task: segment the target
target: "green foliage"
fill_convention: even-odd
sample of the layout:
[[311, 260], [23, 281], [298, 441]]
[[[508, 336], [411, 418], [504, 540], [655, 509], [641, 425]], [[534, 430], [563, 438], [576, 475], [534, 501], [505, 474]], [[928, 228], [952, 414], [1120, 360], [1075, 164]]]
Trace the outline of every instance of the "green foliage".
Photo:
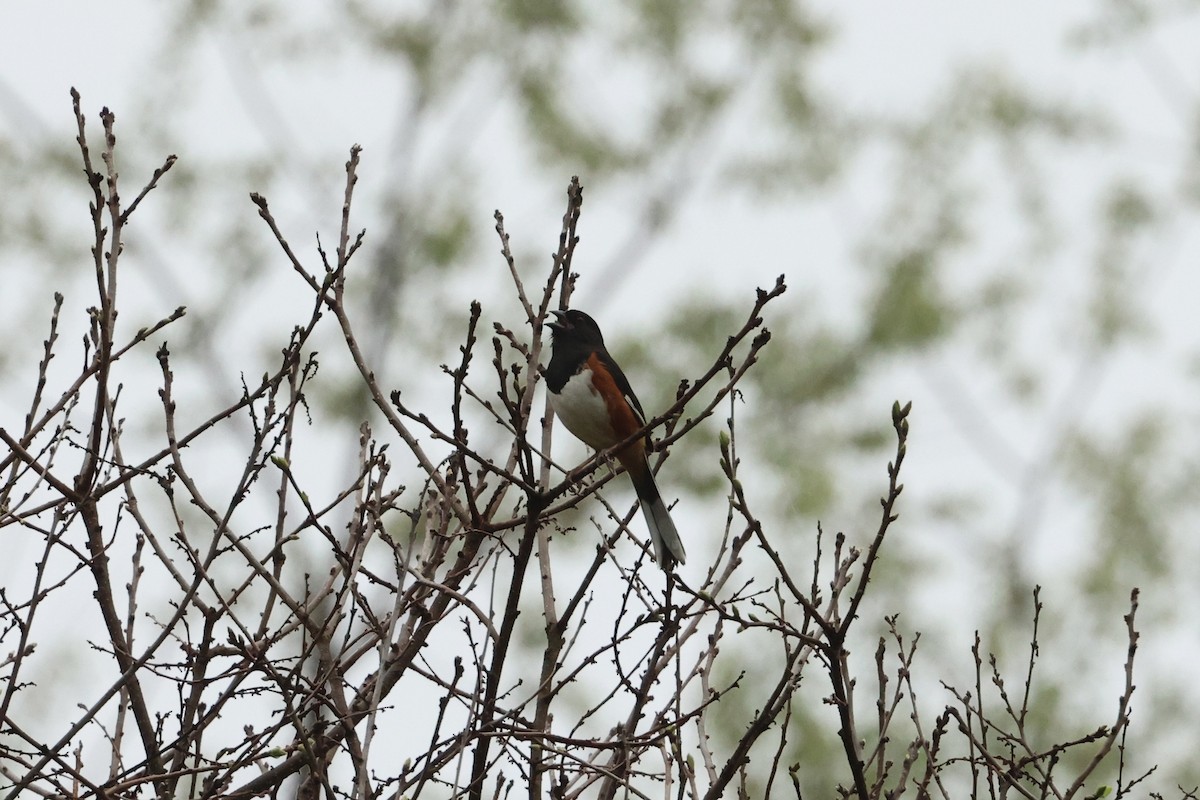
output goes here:
[[1163, 523], [1180, 504], [1194, 502], [1198, 492], [1188, 477], [1164, 474], [1159, 461], [1171, 434], [1160, 413], [1143, 417], [1128, 429], [1116, 433], [1076, 439], [1069, 457], [1077, 482], [1094, 487], [1098, 500], [1092, 544], [1094, 561], [1087, 573], [1083, 586], [1097, 600], [1111, 598], [1116, 587], [1148, 584], [1172, 572], [1171, 542]]
[[867, 336], [868, 344], [884, 349], [925, 346], [944, 338], [952, 327], [954, 311], [944, 294], [933, 254], [926, 252], [912, 252], [903, 255], [889, 267], [879, 284], [876, 295], [871, 304], [871, 321]]
[[1148, 265], [1139, 263], [1137, 244], [1153, 231], [1158, 216], [1150, 198], [1136, 186], [1119, 182], [1109, 189], [1107, 196], [1101, 200], [1101, 230], [1105, 232], [1096, 257], [1095, 283], [1089, 305], [1089, 311], [1095, 339], [1100, 346], [1110, 346], [1125, 336], [1146, 331], [1143, 316], [1130, 300], [1135, 293], [1136, 282], [1147, 272]]

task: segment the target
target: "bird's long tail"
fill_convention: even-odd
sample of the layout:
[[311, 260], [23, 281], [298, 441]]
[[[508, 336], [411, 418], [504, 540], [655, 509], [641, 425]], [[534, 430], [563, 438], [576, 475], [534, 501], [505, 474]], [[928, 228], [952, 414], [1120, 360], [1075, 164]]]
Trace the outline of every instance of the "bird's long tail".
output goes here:
[[676, 563], [683, 564], [686, 560], [686, 553], [676, 527], [660, 494], [648, 463], [643, 455], [639, 460], [626, 466], [641, 504], [642, 509], [650, 534], [656, 560], [665, 571], [670, 571]]

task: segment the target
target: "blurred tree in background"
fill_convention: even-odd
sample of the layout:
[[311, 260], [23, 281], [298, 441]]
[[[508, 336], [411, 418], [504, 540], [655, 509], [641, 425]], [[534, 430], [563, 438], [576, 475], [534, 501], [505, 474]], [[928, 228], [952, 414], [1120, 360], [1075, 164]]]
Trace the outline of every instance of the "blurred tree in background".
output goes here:
[[[513, 228], [557, 229], [558, 198], [566, 176], [579, 173], [588, 189], [578, 303], [602, 319], [649, 409], [665, 408], [679, 378], [703, 367], [739, 312], [730, 304], [764, 276], [787, 272], [795, 289], [774, 313], [772, 350], [742, 388], [741, 443], [764, 514], [795, 538], [775, 546], [806, 555], [819, 519], [828, 530], [868, 530], [877, 514], [875, 472], [891, 446], [881, 408], [904, 396], [937, 434], [913, 445], [904, 532], [894, 537], [863, 615], [883, 631], [882, 614], [902, 611], [901, 627], [923, 632], [922, 659], [947, 680], [971, 674], [971, 631], [1002, 659], [1025, 657], [1033, 584], [1048, 586], [1042, 636], [1055, 644], [1036, 688], [1035, 723], [1049, 731], [1109, 709], [1126, 634], [1119, 622], [1132, 586], [1141, 586], [1144, 657], [1133, 724], [1142, 746], [1178, 784], [1200, 784], [1193, 729], [1200, 699], [1178, 666], [1197, 652], [1197, 489], [1196, 342], [1179, 326], [1178, 271], [1194, 261], [1200, 105], [1171, 44], [1200, 28], [1200, 14], [1187, 4], [1095, 2], [1067, 27], [1059, 58], [1083, 66], [1123, 57], [1143, 61], [1146, 84], [1172, 98], [1181, 134], [1142, 129], [1103, 102], [1104, 90], [1018, 72], [985, 57], [957, 64], [898, 109], [869, 107], [840, 87], [839, 22], [800, 2], [561, 2], [508, 0], [491, 4], [353, 2], [343, 5], [198, 2], [142, 9], [148, 20], [127, 104], [82, 86], [86, 103], [111, 103], [122, 117], [124, 173], [147, 175], [168, 151], [181, 157], [156, 204], [145, 209], [127, 258], [132, 330], [186, 304], [186, 338], [172, 337], [182, 415], [226, 404], [279, 345], [271, 336], [301, 294], [245, 196], [267, 194], [296, 246], [338, 211], [341, 158], [351, 140], [366, 143], [357, 215], [368, 232], [368, 273], [349, 288], [382, 382], [419, 395], [453, 353], [470, 298], [483, 299], [486, 317], [516, 328], [519, 314], [496, 258], [491, 210], [502, 207]], [[7, 298], [0, 380], [7, 387], [30, 375], [54, 291], [86, 299], [80, 185], [64, 85], [60, 115], [49, 119], [26, 105], [19, 77], [0, 78], [0, 260]], [[668, 481], [683, 496], [677, 513], [699, 530], [724, 506], [714, 427], [679, 442]], [[344, 360], [323, 359], [318, 433], [352, 469], [359, 423], [373, 413]], [[790, 724], [812, 725], [827, 713], [816, 697]], [[547, 253], [517, 250], [518, 262], [543, 264]], [[837, 743], [800, 737], [812, 755]], [[533, 233], [516, 237], [516, 248], [551, 240]], [[809, 772], [807, 786], [828, 786], [832, 778]], [[5, 419], [23, 412], [0, 395]], [[846, 53], [866, 59], [872, 50], [860, 42]], [[887, 75], [887, 62], [854, 68]]]

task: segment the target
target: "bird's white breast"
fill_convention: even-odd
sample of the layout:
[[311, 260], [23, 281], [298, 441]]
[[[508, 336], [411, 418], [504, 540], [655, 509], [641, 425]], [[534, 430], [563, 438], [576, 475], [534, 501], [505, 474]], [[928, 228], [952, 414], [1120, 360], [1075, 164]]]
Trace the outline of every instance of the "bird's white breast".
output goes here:
[[593, 385], [591, 368], [585, 366], [567, 381], [558, 395], [550, 394], [551, 404], [556, 414], [568, 430], [586, 444], [597, 450], [607, 448], [619, 441], [609, 421], [609, 413], [605, 402]]

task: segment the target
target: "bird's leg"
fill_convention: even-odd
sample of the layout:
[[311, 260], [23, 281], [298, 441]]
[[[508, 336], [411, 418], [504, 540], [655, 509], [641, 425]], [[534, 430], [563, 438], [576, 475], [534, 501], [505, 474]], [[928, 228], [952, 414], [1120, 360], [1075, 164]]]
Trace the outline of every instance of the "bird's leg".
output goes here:
[[[588, 463], [586, 460], [585, 462], [567, 472], [566, 478], [573, 483], [579, 483], [584, 474], [590, 470], [584, 470]], [[612, 455], [606, 452], [597, 450], [595, 452], [599, 460], [612, 472], [616, 472], [616, 462]]]
[[615, 473], [617, 468], [615, 459], [612, 454], [606, 451], [596, 451], [599, 460], [607, 467], [610, 472]]

